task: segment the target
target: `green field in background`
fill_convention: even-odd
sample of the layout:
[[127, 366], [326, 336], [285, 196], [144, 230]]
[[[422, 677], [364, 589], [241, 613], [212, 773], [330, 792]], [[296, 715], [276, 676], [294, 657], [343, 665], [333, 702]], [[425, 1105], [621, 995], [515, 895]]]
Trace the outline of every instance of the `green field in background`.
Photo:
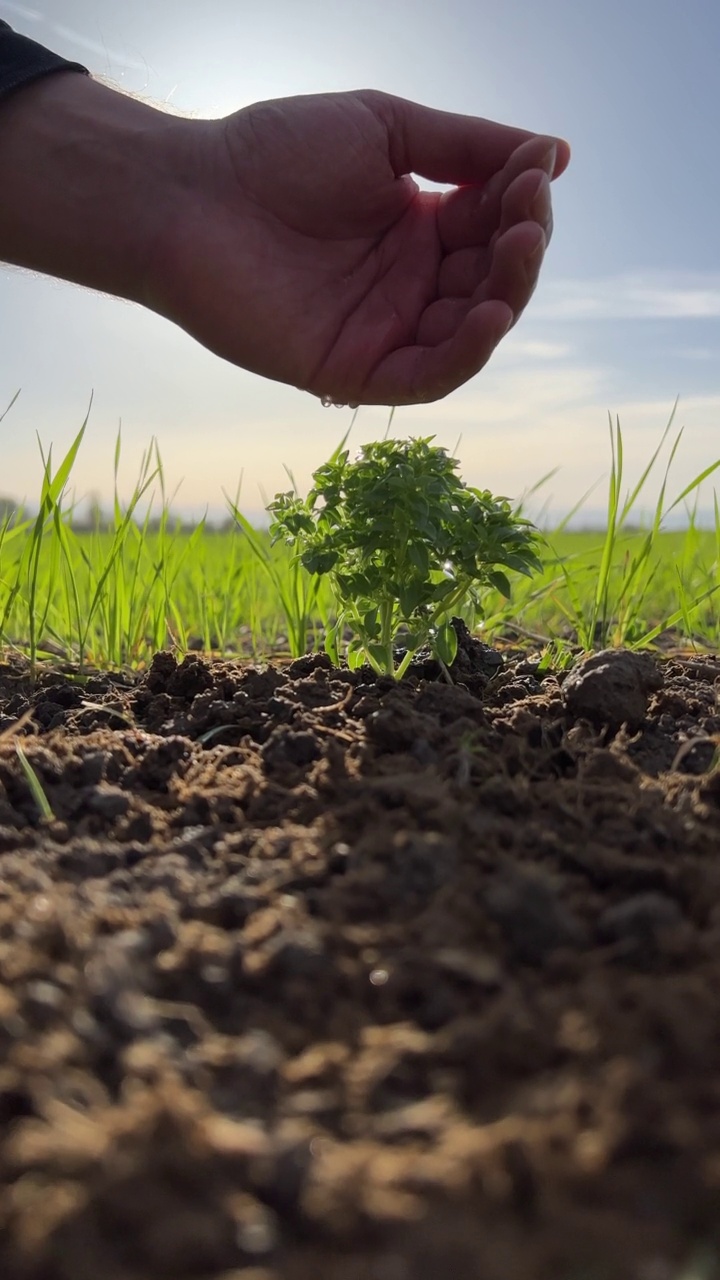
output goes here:
[[[271, 546], [267, 533], [256, 534], [275, 570], [274, 582], [242, 531], [174, 530], [170, 522], [159, 532], [144, 532], [132, 523], [120, 548], [113, 533], [63, 531], [50, 521], [34, 556], [33, 526], [21, 532], [10, 528], [0, 543], [0, 644], [98, 664], [122, 665], [146, 662], [154, 651], [168, 647], [257, 655], [290, 649], [288, 613], [297, 612], [310, 588], [309, 576], [292, 565], [289, 549]], [[670, 624], [681, 640], [720, 649], [720, 612], [714, 591], [720, 582], [720, 555], [715, 532], [692, 530], [657, 534], [641, 576], [627, 584], [633, 563], [642, 552], [648, 535], [636, 532], [618, 538], [609, 573], [609, 616], [604, 619], [606, 635], [595, 635], [595, 643], [634, 643], [684, 609], [686, 614]], [[604, 548], [602, 532], [548, 534], [541, 551], [544, 572], [531, 580], [512, 575], [513, 596], [509, 602], [492, 589], [484, 593], [480, 635], [489, 640], [519, 634], [588, 644], [578, 619], [590, 627]], [[321, 646], [323, 625], [333, 614], [333, 602], [323, 581], [308, 616], [307, 647]]]
[[[47, 656], [95, 666], [142, 665], [159, 649], [194, 650], [261, 657], [285, 652], [295, 655], [322, 646], [324, 629], [334, 620], [335, 605], [325, 578], [311, 579], [284, 544], [271, 545], [268, 533], [254, 529], [229, 501], [227, 527], [219, 531], [202, 522], [190, 529], [174, 520], [165, 491], [161, 458], [154, 444], [145, 455], [131, 500], [123, 504], [116, 493], [121, 441], [115, 447], [115, 501], [109, 518], [96, 514], [95, 528], [79, 527], [67, 493], [84, 426], [57, 468], [42, 454], [43, 476], [34, 513], [10, 512], [0, 516], [0, 648], [25, 654], [32, 663]], [[573, 652], [617, 645], [675, 644], [720, 651], [720, 506], [713, 492], [714, 528], [698, 529], [695, 519], [701, 487], [720, 465], [712, 462], [677, 494], [668, 491], [668, 478], [682, 432], [671, 442], [668, 461], [658, 463], [673, 417], [636, 485], [625, 489], [621, 424], [609, 433], [612, 454], [605, 532], [568, 532], [570, 517], [554, 532], [546, 533], [539, 549], [543, 571], [530, 579], [510, 573], [512, 593], [509, 601], [489, 586], [482, 595], [480, 613], [464, 617], [489, 642], [517, 637], [534, 645], [554, 661], [569, 662]], [[653, 513], [645, 523], [637, 521], [646, 483], [655, 466], [663, 473]], [[665, 531], [665, 520], [684, 516], [684, 531]]]

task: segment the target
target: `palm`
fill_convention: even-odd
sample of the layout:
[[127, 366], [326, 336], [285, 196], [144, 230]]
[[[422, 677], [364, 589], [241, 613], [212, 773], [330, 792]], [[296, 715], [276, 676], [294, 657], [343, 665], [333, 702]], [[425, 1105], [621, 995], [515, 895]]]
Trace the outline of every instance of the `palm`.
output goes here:
[[[219, 354], [254, 371], [344, 403], [407, 403], [440, 398], [483, 366], [512, 320], [517, 318], [533, 292], [551, 226], [547, 183], [536, 197], [549, 140], [501, 128], [507, 163], [485, 157], [486, 177], [445, 194], [420, 191], [407, 173], [413, 165], [392, 127], [391, 112], [398, 101], [372, 92], [315, 96], [255, 105], [219, 123], [210, 213], [184, 231], [193, 241], [180, 245], [173, 262], [174, 301], [163, 308]], [[457, 173], [457, 162], [433, 159], [434, 178], [444, 166]], [[200, 275], [191, 267], [199, 259], [205, 266]], [[538, 250], [534, 263], [525, 264], [530, 251]], [[439, 180], [467, 183], [461, 176]]]

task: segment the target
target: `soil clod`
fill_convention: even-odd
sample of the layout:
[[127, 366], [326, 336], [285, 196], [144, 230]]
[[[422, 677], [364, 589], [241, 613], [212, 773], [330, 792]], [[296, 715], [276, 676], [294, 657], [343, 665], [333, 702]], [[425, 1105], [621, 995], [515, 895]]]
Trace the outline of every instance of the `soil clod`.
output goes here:
[[662, 687], [662, 678], [652, 657], [647, 654], [621, 650], [603, 650], [583, 660], [568, 675], [562, 688], [568, 712], [575, 718], [586, 718], [601, 727], [616, 731], [625, 723], [631, 730], [640, 728], [646, 716], [649, 695]]

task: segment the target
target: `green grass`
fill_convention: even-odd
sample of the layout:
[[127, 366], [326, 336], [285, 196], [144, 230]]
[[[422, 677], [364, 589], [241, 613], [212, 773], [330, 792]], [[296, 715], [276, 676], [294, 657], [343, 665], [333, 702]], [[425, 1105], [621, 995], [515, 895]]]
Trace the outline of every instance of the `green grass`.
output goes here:
[[[90, 532], [75, 528], [69, 486], [86, 423], [57, 467], [42, 450], [37, 511], [0, 521], [0, 648], [24, 654], [33, 666], [47, 658], [100, 667], [142, 666], [156, 650], [171, 647], [181, 654], [192, 648], [220, 654], [238, 653], [256, 658], [284, 652], [297, 655], [322, 644], [324, 628], [333, 620], [333, 604], [325, 579], [311, 579], [282, 545], [272, 547], [266, 533], [253, 529], [235, 502], [227, 502], [235, 527], [218, 533], [201, 520], [193, 530], [181, 529], [172, 516], [158, 450], [153, 444], [143, 458], [131, 501], [121, 504], [117, 488], [121, 441], [115, 452], [115, 495], [112, 516]], [[714, 528], [700, 530], [696, 517], [699, 488], [720, 464], [718, 459], [679, 492], [672, 492], [671, 476], [682, 433], [672, 434], [673, 414], [639, 481], [624, 491], [622, 430], [610, 423], [611, 465], [605, 533], [573, 533], [566, 528], [576, 509], [547, 538], [542, 550], [543, 572], [530, 580], [512, 574], [513, 595], [510, 603], [490, 587], [482, 596], [482, 617], [468, 618], [488, 641], [518, 637], [545, 651], [548, 661], [569, 662], [574, 651], [618, 645], [646, 647], [672, 641], [679, 646], [720, 651], [720, 509], [714, 497]], [[660, 494], [650, 517], [640, 527], [637, 514], [650, 479], [658, 477]], [[665, 531], [667, 516], [683, 511], [687, 525], [682, 532]]]
[[36, 771], [30, 763], [19, 741], [15, 745], [18, 759], [41, 818], [51, 822], [54, 818], [54, 814]]

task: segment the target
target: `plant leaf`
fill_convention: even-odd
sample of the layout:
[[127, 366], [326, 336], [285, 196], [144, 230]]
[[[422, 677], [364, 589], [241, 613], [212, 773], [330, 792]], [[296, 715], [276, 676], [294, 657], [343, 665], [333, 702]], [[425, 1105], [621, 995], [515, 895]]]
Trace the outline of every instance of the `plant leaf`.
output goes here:
[[432, 642], [432, 646], [435, 653], [447, 667], [451, 666], [457, 654], [458, 640], [455, 628], [448, 622], [438, 627]]
[[508, 600], [511, 596], [511, 589], [509, 581], [506, 575], [498, 570], [493, 570], [488, 573], [488, 580], [491, 584], [497, 590]]

